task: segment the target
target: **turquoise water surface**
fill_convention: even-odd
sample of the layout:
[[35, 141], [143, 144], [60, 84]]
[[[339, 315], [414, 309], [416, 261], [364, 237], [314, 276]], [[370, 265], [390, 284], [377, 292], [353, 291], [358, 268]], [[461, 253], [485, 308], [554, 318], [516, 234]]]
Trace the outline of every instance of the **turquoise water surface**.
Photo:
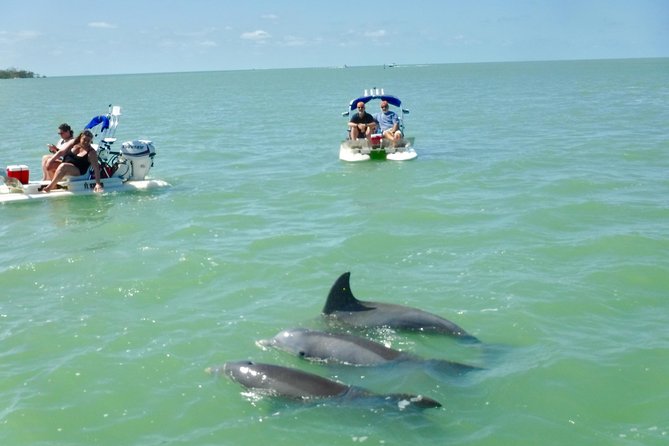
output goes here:
[[[669, 298], [669, 59], [620, 60], [244, 71], [48, 78], [0, 81], [0, 165], [29, 164], [32, 180], [39, 177], [39, 162], [61, 121], [80, 128], [111, 103], [124, 107], [117, 138], [151, 138], [158, 150], [151, 176], [168, 181], [172, 187], [151, 193], [107, 194], [0, 205], [0, 377], [0, 444], [5, 445], [277, 445], [312, 444], [595, 445], [665, 445], [669, 439]], [[483, 341], [481, 346], [418, 333], [370, 332], [365, 335], [421, 357], [469, 361], [486, 369], [460, 378], [401, 367], [366, 369], [310, 364], [281, 352], [260, 349], [254, 342], [293, 326], [328, 328], [319, 316], [331, 284], [342, 272], [351, 271], [351, 287], [358, 298], [415, 306], [450, 318]], [[379, 392], [417, 392], [441, 401], [443, 408], [411, 413], [353, 404], [299, 404], [254, 397], [226, 378], [205, 375], [204, 368], [241, 358], [295, 367]], [[411, 111], [406, 125], [419, 156], [414, 162], [347, 164], [337, 159], [348, 101], [373, 86], [399, 96]]]

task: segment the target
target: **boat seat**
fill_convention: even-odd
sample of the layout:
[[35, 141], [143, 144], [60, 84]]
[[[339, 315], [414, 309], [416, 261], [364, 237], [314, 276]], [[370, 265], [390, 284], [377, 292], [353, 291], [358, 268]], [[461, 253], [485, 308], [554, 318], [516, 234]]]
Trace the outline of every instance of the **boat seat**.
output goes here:
[[[90, 165], [86, 173], [78, 176], [66, 176], [63, 180], [63, 182], [71, 182], [91, 180], [95, 179], [95, 175], [93, 167]], [[103, 161], [99, 159], [100, 173], [101, 180], [104, 179], [113, 177], [113, 172], [112, 167]]]

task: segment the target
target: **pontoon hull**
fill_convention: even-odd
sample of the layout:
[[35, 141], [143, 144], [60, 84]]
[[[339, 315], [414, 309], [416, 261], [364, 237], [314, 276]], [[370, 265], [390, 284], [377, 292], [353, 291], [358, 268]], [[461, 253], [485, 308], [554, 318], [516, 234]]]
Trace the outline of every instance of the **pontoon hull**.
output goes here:
[[[79, 195], [87, 195], [94, 194], [95, 180], [85, 180], [73, 182], [63, 184], [63, 188], [57, 188], [48, 193], [39, 191], [40, 187], [50, 183], [47, 181], [31, 182], [28, 184], [23, 185], [23, 192], [11, 192], [8, 187], [4, 185], [0, 186], [0, 203], [31, 200], [37, 200], [55, 198]], [[123, 182], [121, 178], [114, 177], [101, 180], [105, 191], [103, 192], [117, 192], [140, 191], [158, 188], [168, 187], [169, 183], [161, 180], [149, 179]]]
[[413, 144], [414, 138], [405, 138], [398, 147], [394, 148], [390, 141], [384, 141], [380, 146], [370, 146], [369, 142], [363, 139], [357, 140], [346, 140], [341, 143], [340, 147], [339, 158], [344, 161], [351, 162], [358, 162], [372, 160], [408, 161], [416, 158], [417, 154], [413, 148]]

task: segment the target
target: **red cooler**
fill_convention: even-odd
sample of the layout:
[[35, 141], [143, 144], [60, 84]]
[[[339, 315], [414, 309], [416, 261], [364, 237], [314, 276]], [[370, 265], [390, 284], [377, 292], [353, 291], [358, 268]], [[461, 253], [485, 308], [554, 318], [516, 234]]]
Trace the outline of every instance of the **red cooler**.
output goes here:
[[29, 184], [29, 167], [25, 165], [8, 165], [7, 168], [7, 176], [18, 179], [22, 184]]

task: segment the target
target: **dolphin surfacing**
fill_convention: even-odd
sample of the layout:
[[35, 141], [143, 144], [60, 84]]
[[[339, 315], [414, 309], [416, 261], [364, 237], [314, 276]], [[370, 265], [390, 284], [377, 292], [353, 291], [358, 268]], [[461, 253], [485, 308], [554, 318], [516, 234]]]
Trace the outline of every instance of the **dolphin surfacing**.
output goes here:
[[448, 335], [471, 342], [481, 342], [454, 323], [437, 315], [415, 308], [400, 305], [357, 300], [350, 289], [350, 272], [346, 272], [339, 277], [332, 286], [321, 314], [345, 324], [358, 328], [387, 327], [392, 329], [418, 331], [428, 333], [436, 333]]
[[263, 347], [273, 347], [311, 361], [330, 362], [356, 366], [378, 366], [403, 363], [428, 367], [452, 375], [461, 375], [467, 372], [482, 369], [478, 367], [447, 360], [435, 359], [424, 359], [414, 355], [387, 347], [382, 344], [366, 338], [349, 334], [339, 333], [332, 333], [302, 328], [294, 328], [281, 331], [271, 339], [261, 340], [256, 343]]
[[221, 367], [210, 367], [206, 371], [210, 373], [222, 372], [231, 379], [246, 388], [260, 391], [272, 396], [301, 401], [309, 401], [329, 399], [342, 401], [349, 400], [367, 400], [374, 402], [390, 403], [402, 410], [408, 407], [421, 408], [436, 408], [441, 407], [440, 403], [432, 399], [418, 395], [402, 394], [377, 394], [362, 388], [343, 384], [317, 375], [292, 368], [246, 360], [227, 362]]

